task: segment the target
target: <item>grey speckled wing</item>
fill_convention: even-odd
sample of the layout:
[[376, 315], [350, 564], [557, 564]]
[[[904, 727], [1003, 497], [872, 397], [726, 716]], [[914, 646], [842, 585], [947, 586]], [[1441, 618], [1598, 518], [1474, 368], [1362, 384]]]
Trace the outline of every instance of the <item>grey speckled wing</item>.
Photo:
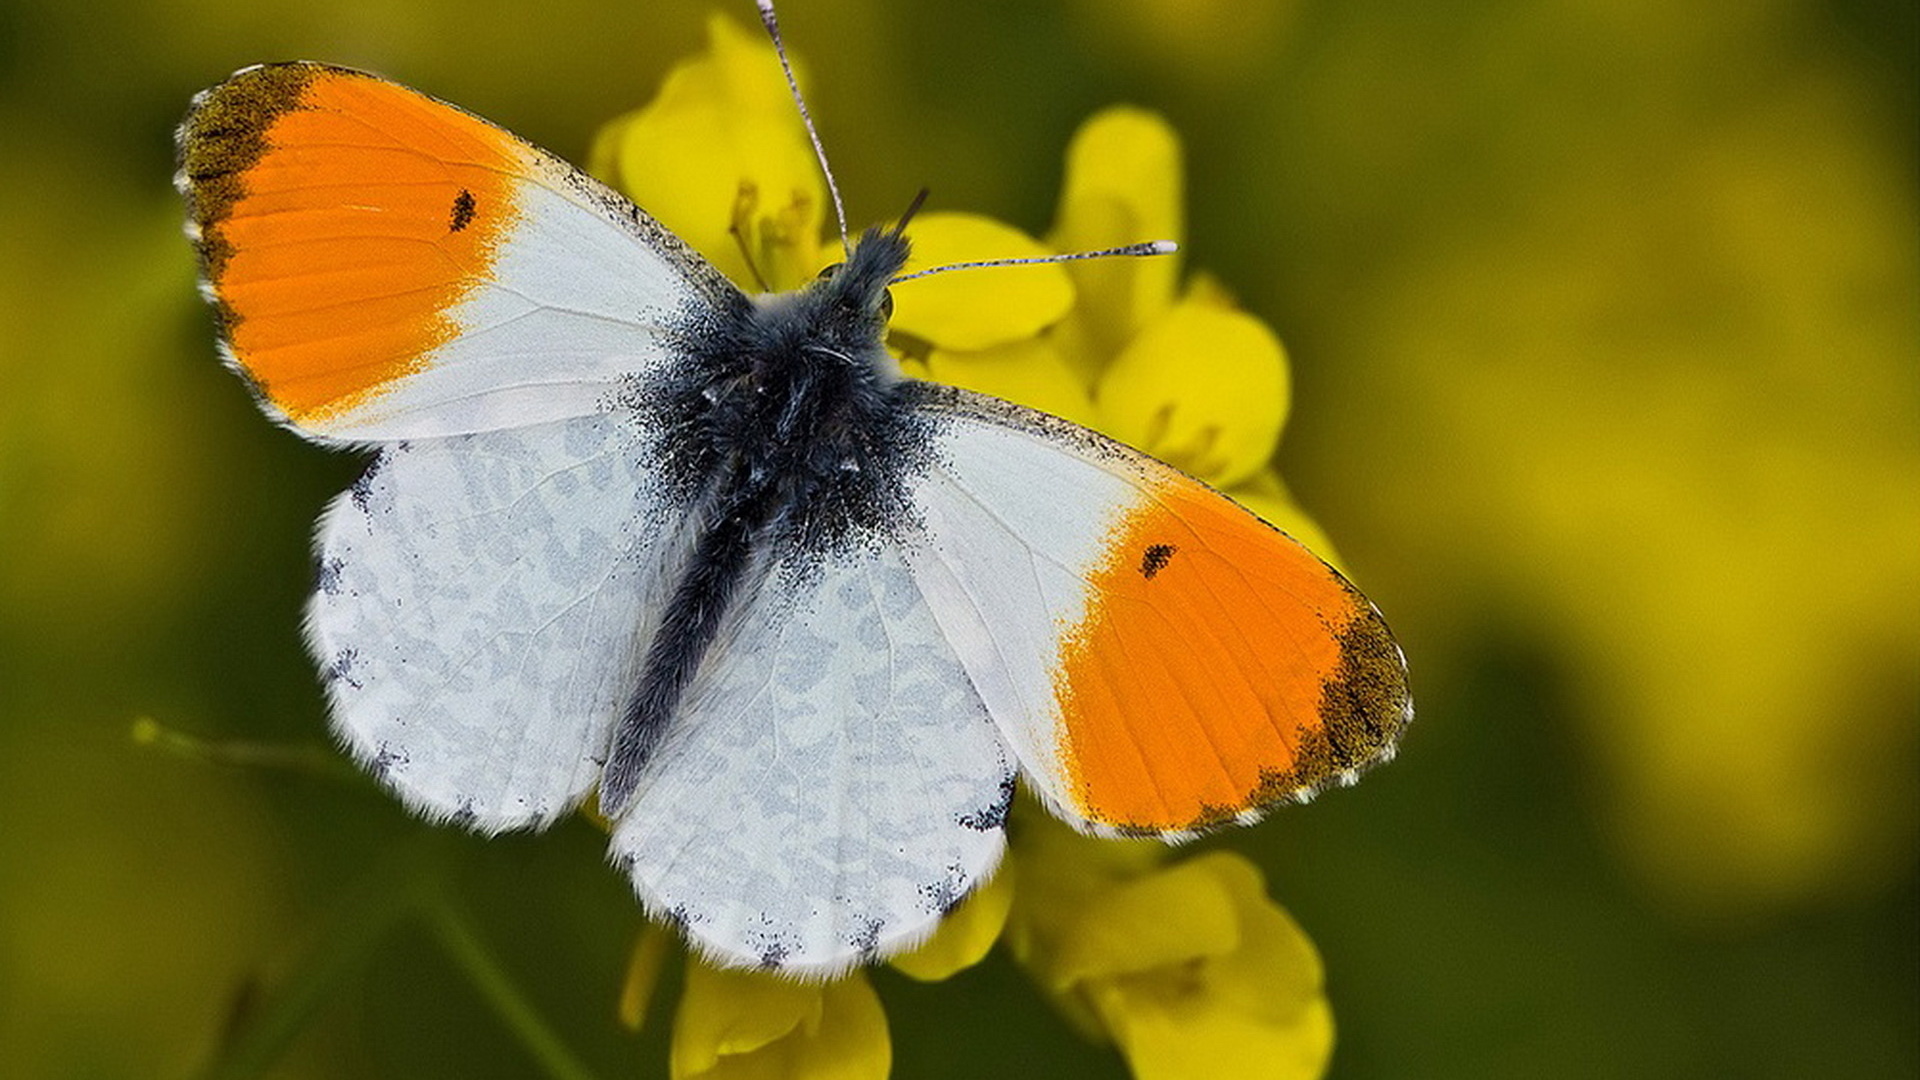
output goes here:
[[940, 917], [991, 873], [1004, 848], [1004, 818], [1014, 790], [1015, 764], [891, 540], [836, 552], [811, 566], [773, 566], [735, 613], [613, 833], [613, 853], [652, 912], [677, 923], [707, 955], [726, 965], [754, 961], [789, 974], [829, 974], [900, 950], [926, 937]]
[[359, 760], [418, 813], [488, 832], [545, 824], [575, 807], [598, 780], [612, 722], [633, 681], [670, 575], [679, 564], [684, 515], [661, 488], [654, 433], [632, 411], [615, 412], [488, 433], [389, 444], [362, 478], [330, 504], [318, 532], [316, 590], [308, 611], [308, 638], [328, 691], [335, 732]]

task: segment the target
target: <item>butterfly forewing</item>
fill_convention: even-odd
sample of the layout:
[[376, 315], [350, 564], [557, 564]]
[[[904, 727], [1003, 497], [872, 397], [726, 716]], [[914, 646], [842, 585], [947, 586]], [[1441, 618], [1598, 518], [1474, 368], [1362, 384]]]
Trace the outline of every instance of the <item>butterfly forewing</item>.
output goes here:
[[939, 419], [937, 465], [915, 494], [930, 542], [911, 551], [916, 579], [1031, 781], [1060, 814], [1098, 832], [1179, 836], [1251, 816], [1280, 801], [1300, 798], [1389, 756], [1410, 714], [1402, 656], [1373, 607], [1336, 572], [1291, 539], [1196, 480], [1102, 437], [1047, 415], [964, 391], [928, 388], [925, 407]]
[[271, 413], [305, 434], [329, 439], [375, 441], [483, 431], [594, 413], [676, 361], [678, 338], [739, 298], [739, 292], [657, 223], [593, 180], [494, 125], [413, 90], [361, 73], [309, 62], [249, 68], [200, 96], [181, 130], [182, 185], [206, 283], [230, 357]]

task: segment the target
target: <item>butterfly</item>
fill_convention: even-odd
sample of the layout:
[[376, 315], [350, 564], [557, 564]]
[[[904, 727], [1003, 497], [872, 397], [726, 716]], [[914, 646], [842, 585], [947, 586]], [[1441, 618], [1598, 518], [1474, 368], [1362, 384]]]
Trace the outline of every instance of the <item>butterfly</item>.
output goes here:
[[197, 97], [180, 131], [181, 186], [223, 355], [271, 418], [312, 442], [373, 452], [371, 464], [321, 516], [306, 631], [339, 741], [413, 812], [484, 833], [545, 827], [597, 796], [615, 862], [647, 908], [719, 963], [820, 977], [906, 949], [996, 869], [1019, 778], [1062, 819], [1091, 834], [1180, 839], [1305, 798], [1390, 756], [1411, 713], [1403, 655], [1376, 609], [1338, 573], [1287, 536], [1192, 477], [1087, 429], [1002, 400], [904, 377], [883, 344], [893, 285], [909, 256], [904, 226], [864, 231], [840, 266], [795, 293], [748, 295], [641, 209], [572, 166], [471, 114], [382, 78], [317, 62], [249, 67]]

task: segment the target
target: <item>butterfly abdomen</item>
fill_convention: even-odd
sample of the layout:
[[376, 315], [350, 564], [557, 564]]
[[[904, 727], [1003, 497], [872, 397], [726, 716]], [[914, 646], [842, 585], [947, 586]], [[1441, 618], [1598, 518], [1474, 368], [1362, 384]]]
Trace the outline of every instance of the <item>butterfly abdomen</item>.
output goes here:
[[617, 722], [600, 787], [601, 812], [611, 818], [632, 794], [645, 765], [658, 746], [750, 570], [756, 543], [775, 504], [765, 491], [740, 489], [720, 495], [708, 514], [647, 651], [637, 685]]

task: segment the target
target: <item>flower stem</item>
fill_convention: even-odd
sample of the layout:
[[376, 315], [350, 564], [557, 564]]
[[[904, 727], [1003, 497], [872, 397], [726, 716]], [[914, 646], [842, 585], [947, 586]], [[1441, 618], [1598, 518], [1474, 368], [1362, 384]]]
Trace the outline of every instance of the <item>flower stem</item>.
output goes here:
[[469, 924], [448, 902], [441, 902], [430, 911], [429, 926], [446, 951], [494, 1011], [553, 1080], [596, 1080], [595, 1074], [573, 1055], [516, 985]]
[[338, 753], [323, 745], [312, 743], [277, 743], [239, 740], [209, 739], [163, 724], [149, 716], [139, 716], [132, 723], [129, 736], [137, 745], [153, 747], [180, 757], [225, 767], [281, 769], [337, 779], [360, 781], [363, 775], [348, 764]]
[[360, 970], [378, 943], [406, 918], [420, 910], [430, 880], [444, 869], [444, 859], [436, 855], [444, 846], [427, 837], [392, 850], [337, 908], [322, 935], [304, 954], [289, 975], [257, 1002], [246, 992], [213, 1060], [201, 1075], [204, 1080], [242, 1080], [267, 1074], [292, 1042], [347, 980]]

